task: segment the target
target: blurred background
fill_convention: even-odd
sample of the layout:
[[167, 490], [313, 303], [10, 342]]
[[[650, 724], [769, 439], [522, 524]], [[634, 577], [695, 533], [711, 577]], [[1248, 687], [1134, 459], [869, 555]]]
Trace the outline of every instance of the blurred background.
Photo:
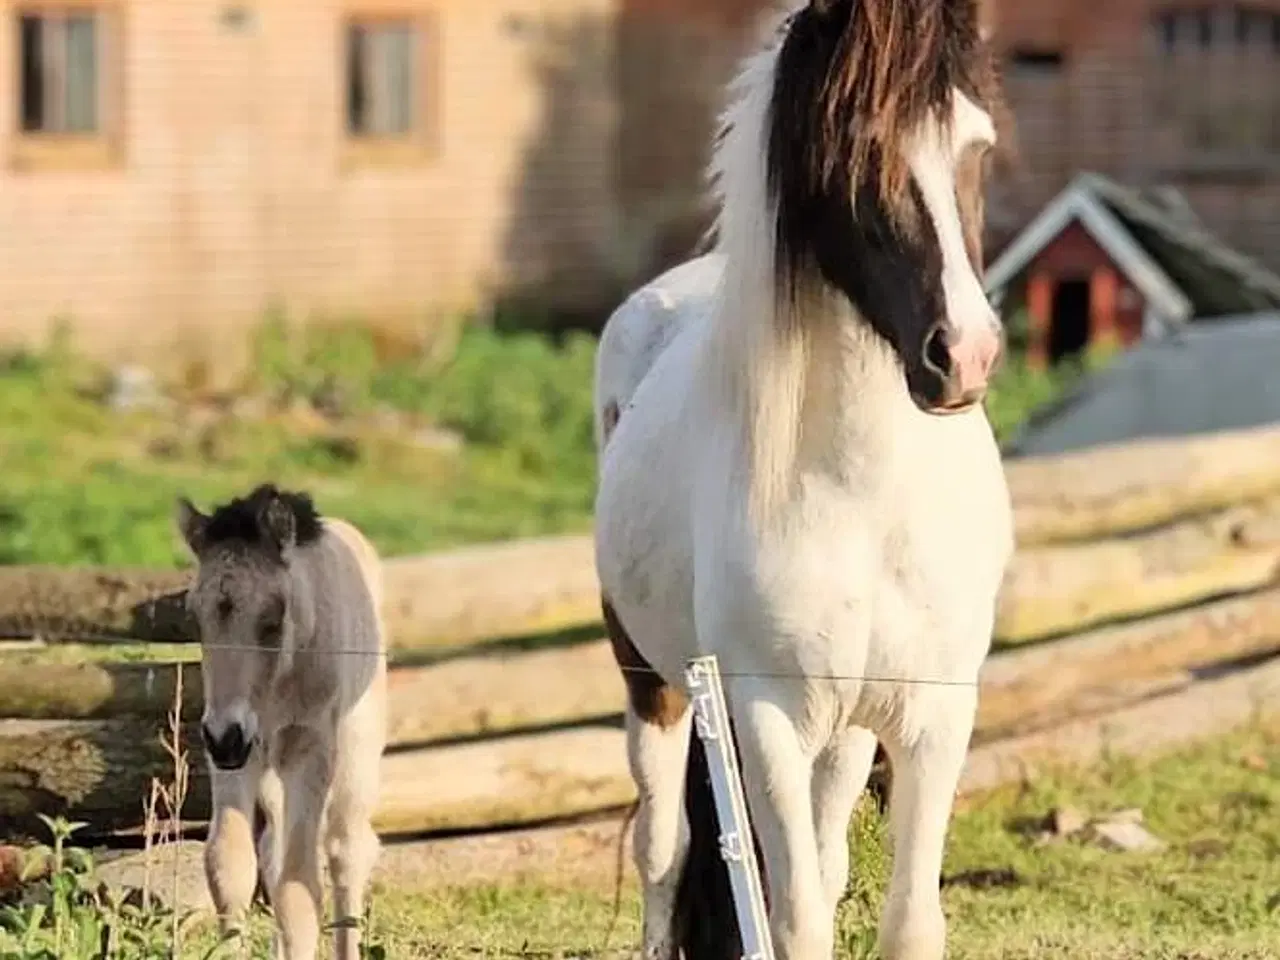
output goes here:
[[[689, 255], [708, 220], [701, 180], [721, 88], [767, 5], [759, 0], [551, 0], [221, 3], [210, 0], [23, 0], [9, 5], [0, 90], [0, 324], [7, 375], [0, 379], [8, 480], [0, 496], [0, 560], [173, 563], [161, 505], [178, 485], [197, 497], [218, 495], [259, 474], [313, 487], [324, 502], [366, 524], [383, 549], [400, 550], [582, 527], [590, 504], [590, 338], [626, 291]], [[1015, 350], [990, 407], [1004, 440], [1092, 362], [1206, 320], [1270, 310], [1280, 295], [1280, 4], [988, 0], [1015, 126], [987, 202], [989, 286], [1007, 318]], [[1045, 450], [1153, 428], [1140, 415], [1107, 407], [1026, 446]], [[1178, 431], [1242, 412], [1204, 411], [1195, 402], [1158, 429]], [[164, 417], [115, 416], [165, 407]]]

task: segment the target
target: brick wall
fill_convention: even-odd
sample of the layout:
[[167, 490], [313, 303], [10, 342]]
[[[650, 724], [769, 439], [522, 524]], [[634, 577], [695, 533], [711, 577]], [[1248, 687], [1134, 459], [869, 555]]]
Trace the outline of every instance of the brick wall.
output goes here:
[[[40, 337], [54, 317], [71, 317], [80, 340], [112, 356], [180, 347], [220, 351], [236, 340], [227, 330], [253, 322], [273, 303], [295, 312], [421, 318], [428, 309], [473, 303], [513, 282], [592, 265], [583, 251], [606, 245], [613, 229], [612, 180], [616, 119], [612, 91], [613, 0], [388, 0], [369, 7], [369, 0], [280, 0], [241, 7], [213, 0], [117, 0], [108, 59], [119, 86], [111, 149], [103, 153], [30, 155], [18, 134], [15, 8], [0, 2], [0, 306], [0, 334], [9, 339]], [[429, 17], [430, 148], [406, 157], [351, 153], [343, 128], [342, 25], [346, 13], [361, 11]]]
[[[1136, 185], [1172, 184], [1180, 188], [1209, 227], [1230, 243], [1280, 269], [1280, 32], [1270, 14], [1280, 14], [1280, 1], [1267, 0], [1241, 5], [1168, 3], [1140, 0], [993, 0], [1007, 92], [1016, 118], [1021, 169], [993, 185], [992, 227], [1006, 236], [1026, 221], [1080, 169], [1092, 169]], [[1208, 34], [1201, 38], [1200, 10], [1209, 14]], [[1244, 10], [1249, 18], [1237, 21], [1236, 10]], [[1182, 17], [1163, 17], [1180, 10]]]

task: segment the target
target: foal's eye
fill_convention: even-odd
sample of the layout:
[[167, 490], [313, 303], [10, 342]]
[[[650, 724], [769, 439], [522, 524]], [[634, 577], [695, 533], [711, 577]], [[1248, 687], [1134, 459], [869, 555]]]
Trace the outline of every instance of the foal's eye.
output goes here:
[[281, 624], [276, 621], [267, 621], [260, 625], [260, 641], [263, 646], [275, 647], [279, 645], [281, 637]]

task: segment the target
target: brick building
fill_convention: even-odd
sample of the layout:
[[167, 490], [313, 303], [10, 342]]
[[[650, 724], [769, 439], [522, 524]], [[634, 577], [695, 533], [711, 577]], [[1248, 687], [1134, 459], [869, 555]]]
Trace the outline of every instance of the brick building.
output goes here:
[[1019, 170], [996, 180], [990, 200], [990, 227], [995, 247], [1006, 241], [1081, 170], [1097, 171], [1138, 190], [1166, 184], [1177, 188], [1209, 230], [1230, 245], [1280, 269], [1280, 0], [992, 0], [1007, 93], [1017, 121]]
[[[767, 0], [0, 0], [0, 337], [36, 337], [57, 317], [71, 317], [80, 338], [109, 352], [229, 343], [227, 326], [252, 322], [276, 304], [297, 316], [352, 314], [423, 319], [429, 311], [481, 305], [518, 291], [597, 311], [625, 287], [686, 255], [704, 220], [702, 170], [722, 87]], [[1280, 0], [1191, 6], [1170, 0], [989, 0], [1018, 129], [1022, 165], [994, 182], [988, 210], [993, 254], [1083, 168], [1137, 187], [1175, 183], [1213, 233], [1276, 267], [1280, 256]]]
[[611, 92], [614, 3], [605, 0], [0, 0], [0, 330], [9, 339], [40, 336], [54, 317], [70, 317], [80, 340], [108, 353], [225, 347], [228, 325], [248, 324], [276, 304], [293, 312], [421, 318], [426, 310], [474, 304], [510, 285], [566, 266], [591, 275], [612, 228], [614, 101]]

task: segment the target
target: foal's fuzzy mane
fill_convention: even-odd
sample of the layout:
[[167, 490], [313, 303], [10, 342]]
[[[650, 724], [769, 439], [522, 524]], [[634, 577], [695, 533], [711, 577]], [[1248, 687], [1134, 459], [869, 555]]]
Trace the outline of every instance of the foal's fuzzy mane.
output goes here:
[[209, 518], [204, 534], [206, 543], [210, 545], [234, 541], [249, 544], [261, 543], [262, 533], [259, 519], [266, 507], [274, 501], [283, 504], [293, 515], [298, 545], [304, 546], [318, 540], [323, 530], [322, 519], [308, 493], [284, 491], [269, 483], [260, 485], [245, 497], [236, 498], [215, 508]]

